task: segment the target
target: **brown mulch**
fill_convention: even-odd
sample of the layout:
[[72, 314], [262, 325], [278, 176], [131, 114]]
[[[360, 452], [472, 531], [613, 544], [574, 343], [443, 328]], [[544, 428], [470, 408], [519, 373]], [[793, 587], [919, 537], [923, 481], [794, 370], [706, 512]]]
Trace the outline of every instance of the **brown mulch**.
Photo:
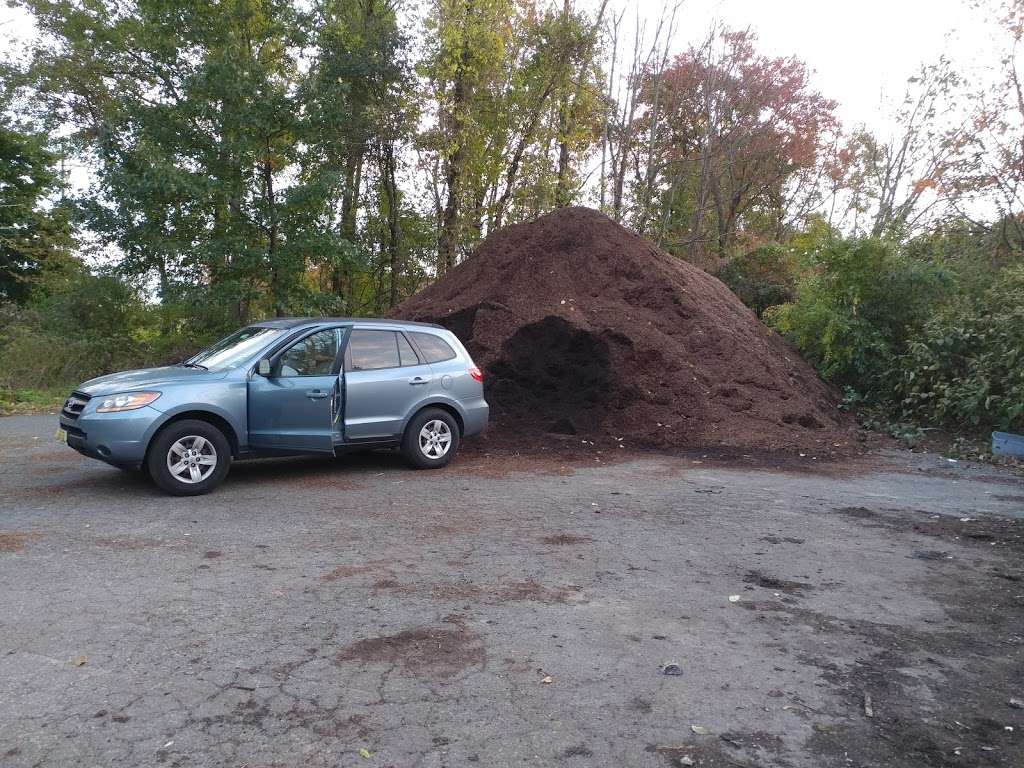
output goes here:
[[666, 253], [593, 209], [566, 207], [528, 223], [507, 227], [488, 237], [466, 261], [395, 309], [397, 317], [439, 323], [456, 332], [485, 373], [486, 394], [492, 408], [492, 441], [508, 435], [519, 446], [539, 445], [551, 434], [620, 442], [627, 447], [667, 449], [717, 447], [843, 456], [860, 452], [851, 420], [836, 408], [836, 395], [786, 341], [765, 327], [724, 284], [700, 269]]

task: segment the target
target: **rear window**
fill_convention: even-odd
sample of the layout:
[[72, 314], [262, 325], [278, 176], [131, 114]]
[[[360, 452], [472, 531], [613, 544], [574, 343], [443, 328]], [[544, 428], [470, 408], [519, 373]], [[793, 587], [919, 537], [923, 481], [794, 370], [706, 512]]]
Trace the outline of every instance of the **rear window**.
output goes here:
[[429, 333], [413, 332], [412, 335], [417, 345], [425, 357], [428, 363], [435, 363], [453, 359], [458, 356], [454, 350], [445, 340], [438, 336]]

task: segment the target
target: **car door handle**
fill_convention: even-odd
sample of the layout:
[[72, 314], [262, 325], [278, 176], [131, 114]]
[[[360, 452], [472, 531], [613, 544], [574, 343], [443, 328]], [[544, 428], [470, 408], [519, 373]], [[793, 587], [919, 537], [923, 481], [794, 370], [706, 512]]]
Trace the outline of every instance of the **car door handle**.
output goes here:
[[306, 392], [306, 396], [313, 400], [324, 399], [330, 396], [330, 393], [319, 390], [311, 390]]
[[429, 383], [431, 379], [428, 377], [416, 376], [409, 379], [409, 385], [419, 385]]

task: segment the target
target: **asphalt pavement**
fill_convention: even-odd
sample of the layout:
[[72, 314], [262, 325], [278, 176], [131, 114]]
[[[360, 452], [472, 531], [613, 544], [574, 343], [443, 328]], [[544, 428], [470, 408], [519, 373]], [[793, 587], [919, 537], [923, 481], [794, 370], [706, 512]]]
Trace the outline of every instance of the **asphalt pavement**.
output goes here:
[[1015, 471], [891, 450], [845, 466], [731, 466], [698, 456], [639, 455], [559, 459], [493, 457], [476, 449], [441, 472], [411, 472], [393, 454], [240, 463], [216, 493], [188, 500], [163, 496], [142, 478], [84, 458], [54, 441], [54, 417], [0, 418], [0, 763], [4, 766], [546, 766], [1022, 766], [1024, 757], [1024, 689], [1024, 478]]

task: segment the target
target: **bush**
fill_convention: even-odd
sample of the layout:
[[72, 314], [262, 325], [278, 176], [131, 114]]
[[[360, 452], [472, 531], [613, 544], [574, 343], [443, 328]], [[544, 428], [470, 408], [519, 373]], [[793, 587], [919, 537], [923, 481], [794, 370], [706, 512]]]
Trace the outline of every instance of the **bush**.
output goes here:
[[919, 337], [909, 341], [907, 352], [897, 358], [889, 373], [894, 384], [904, 418], [975, 430], [983, 428], [1024, 432], [1024, 266], [999, 271], [988, 289], [979, 297], [964, 297], [945, 308], [925, 324]]
[[749, 307], [760, 317], [768, 307], [794, 301], [796, 285], [796, 270], [794, 258], [781, 245], [769, 244], [735, 258], [718, 271], [717, 276]]
[[144, 305], [136, 292], [115, 277], [83, 275], [39, 297], [24, 310], [7, 310], [12, 320], [0, 334], [0, 387], [52, 389], [69, 387], [99, 374], [143, 364], [147, 356], [146, 346], [139, 341], [152, 314]]
[[811, 256], [809, 268], [798, 283], [794, 302], [767, 309], [764, 316], [768, 324], [792, 340], [804, 355], [816, 365], [825, 378], [854, 389], [860, 397], [870, 401], [891, 400], [894, 388], [888, 378], [897, 357], [905, 351], [907, 341], [918, 333], [940, 302], [952, 292], [953, 282], [949, 273], [934, 265], [900, 256], [890, 244], [874, 239], [833, 241]]

